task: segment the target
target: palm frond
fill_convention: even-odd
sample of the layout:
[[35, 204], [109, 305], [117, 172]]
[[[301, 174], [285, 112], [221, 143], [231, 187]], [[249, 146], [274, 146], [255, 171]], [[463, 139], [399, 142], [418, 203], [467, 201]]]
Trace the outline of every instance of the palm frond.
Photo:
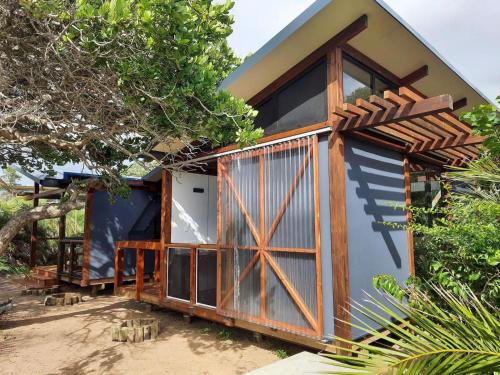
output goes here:
[[[370, 307], [355, 303], [351, 304], [352, 320], [349, 324], [367, 333], [384, 339], [384, 344], [364, 344], [338, 338], [339, 341], [349, 343], [353, 349], [337, 348], [351, 355], [326, 355], [337, 362], [331, 364], [353, 372], [346, 373], [423, 375], [470, 374], [487, 374], [500, 370], [500, 325], [498, 308], [484, 304], [466, 287], [464, 297], [457, 296], [439, 286], [431, 285], [432, 290], [444, 301], [444, 306], [435, 304], [424, 292], [416, 290], [412, 294], [412, 305], [386, 294], [377, 297], [367, 294]], [[382, 326], [391, 333], [388, 337], [369, 327], [366, 321]], [[347, 372], [328, 372], [334, 374]]]

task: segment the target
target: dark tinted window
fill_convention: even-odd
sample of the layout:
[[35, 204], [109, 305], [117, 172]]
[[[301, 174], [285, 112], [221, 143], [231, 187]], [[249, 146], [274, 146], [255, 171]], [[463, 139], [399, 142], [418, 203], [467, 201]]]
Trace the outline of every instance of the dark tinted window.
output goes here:
[[216, 251], [199, 249], [197, 251], [197, 303], [199, 303], [211, 306], [216, 306], [216, 287], [217, 259], [217, 255]]
[[326, 94], [326, 62], [324, 58], [322, 60], [303, 73], [284, 87], [279, 90], [256, 108], [260, 112], [255, 120], [256, 126], [264, 128], [266, 134], [271, 134], [301, 127], [307, 125], [316, 123], [326, 121], [327, 117]]
[[383, 91], [394, 88], [392, 87], [394, 86], [374, 72], [351, 58], [343, 58], [343, 94], [344, 102], [354, 104], [357, 98], [361, 98], [367, 100], [371, 94], [379, 96], [383, 96]]
[[168, 296], [185, 300], [190, 300], [190, 249], [178, 249], [168, 248], [168, 255]]

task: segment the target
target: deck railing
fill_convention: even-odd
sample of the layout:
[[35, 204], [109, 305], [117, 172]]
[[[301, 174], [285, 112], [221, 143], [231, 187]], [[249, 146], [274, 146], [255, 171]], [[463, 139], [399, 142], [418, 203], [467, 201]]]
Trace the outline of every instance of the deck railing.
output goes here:
[[[190, 252], [190, 267], [189, 271], [190, 275], [189, 286], [189, 300], [183, 301], [193, 305], [197, 303], [196, 298], [196, 280], [197, 275], [196, 268], [196, 253], [198, 249], [209, 250], [216, 250], [216, 244], [167, 243], [163, 247], [159, 240], [157, 241], [117, 241], [115, 247], [115, 283], [115, 291], [123, 286], [124, 274], [124, 251], [136, 251], [136, 269], [135, 296], [137, 300], [141, 300], [141, 295], [144, 291], [145, 263], [145, 251], [155, 251], [155, 257], [154, 269], [152, 281], [157, 288], [151, 288], [157, 296], [162, 300], [167, 298], [167, 252], [171, 249], [182, 249]], [[174, 299], [176, 297], [169, 297]]]

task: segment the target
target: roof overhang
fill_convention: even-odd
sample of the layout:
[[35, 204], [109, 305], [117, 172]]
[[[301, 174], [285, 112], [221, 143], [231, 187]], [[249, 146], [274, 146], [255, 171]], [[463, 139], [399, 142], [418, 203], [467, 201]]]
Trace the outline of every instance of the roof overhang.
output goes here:
[[368, 29], [351, 39], [348, 43], [356, 49], [399, 77], [404, 77], [425, 65], [428, 65], [428, 75], [414, 83], [413, 87], [430, 97], [445, 93], [451, 95], [455, 101], [467, 97], [467, 105], [461, 110], [467, 110], [476, 105], [488, 102], [487, 97], [471, 84], [424, 39], [403, 20], [386, 4], [380, 0], [317, 0], [306, 10], [249, 58], [221, 83], [221, 88], [247, 101], [338, 33], [344, 28], [362, 15], [368, 15]]

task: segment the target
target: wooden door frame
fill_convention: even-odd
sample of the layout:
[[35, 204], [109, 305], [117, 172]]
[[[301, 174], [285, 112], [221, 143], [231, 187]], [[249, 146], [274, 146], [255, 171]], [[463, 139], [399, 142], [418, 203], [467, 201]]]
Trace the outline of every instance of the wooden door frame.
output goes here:
[[[271, 152], [269, 149], [258, 148], [241, 154], [236, 154], [218, 159], [218, 196], [217, 209], [218, 213], [217, 264], [217, 313], [231, 317], [235, 313], [224, 308], [234, 291], [234, 284], [222, 297], [222, 251], [234, 248], [222, 243], [223, 225], [222, 191], [224, 184], [243, 216], [246, 224], [255, 241], [256, 246], [238, 246], [238, 250], [256, 251], [250, 261], [240, 273], [238, 283], [242, 282], [259, 261], [260, 263], [260, 309], [258, 318], [237, 311], [239, 317], [243, 316], [246, 320], [263, 325], [270, 325], [282, 329], [295, 331], [308, 336], [320, 337], [323, 335], [322, 286], [319, 202], [319, 170], [318, 139], [316, 134], [308, 138], [303, 138], [277, 145], [272, 153], [299, 147], [307, 147], [304, 158], [301, 162], [286, 194], [278, 208], [268, 230], [265, 226], [265, 154]], [[308, 166], [312, 168], [313, 176], [314, 208], [314, 229], [315, 243], [314, 248], [284, 248], [268, 246], [279, 225]], [[314, 254], [315, 258], [316, 278], [316, 318], [311, 312], [270, 252], [274, 251], [295, 252]], [[239, 158], [258, 157], [259, 179], [258, 183], [259, 195], [259, 221], [257, 226], [247, 209], [245, 203], [240, 196], [237, 188], [228, 173], [228, 167], [224, 165], [226, 161], [231, 161]], [[265, 285], [267, 268], [273, 270], [277, 278], [311, 328], [307, 328], [282, 322], [272, 321], [266, 317], [266, 292]]]

